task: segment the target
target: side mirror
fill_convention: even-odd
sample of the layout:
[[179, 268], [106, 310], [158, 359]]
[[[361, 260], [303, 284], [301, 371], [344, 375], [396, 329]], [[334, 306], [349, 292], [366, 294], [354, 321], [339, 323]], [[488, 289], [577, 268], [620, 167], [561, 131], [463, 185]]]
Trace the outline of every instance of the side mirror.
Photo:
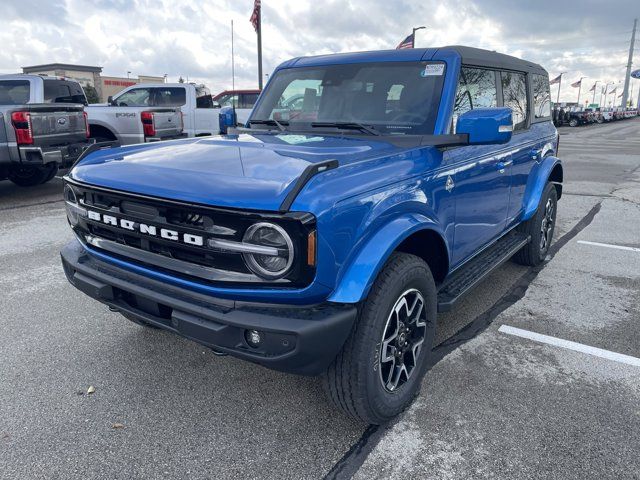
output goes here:
[[506, 107], [500, 107], [496, 108], [481, 108], [470, 110], [459, 116], [456, 125], [456, 134], [468, 134], [470, 145], [501, 144], [509, 142], [513, 133], [512, 113], [511, 109]]
[[220, 109], [219, 116], [219, 128], [221, 134], [227, 134], [229, 128], [236, 127], [237, 123], [237, 119], [235, 109], [232, 107], [225, 107]]
[[221, 107], [220, 103], [219, 103], [215, 101], [213, 101], [212, 108], [221, 108]]
[[108, 96], [107, 103], [112, 106], [116, 106], [116, 103], [114, 101], [112, 96]]

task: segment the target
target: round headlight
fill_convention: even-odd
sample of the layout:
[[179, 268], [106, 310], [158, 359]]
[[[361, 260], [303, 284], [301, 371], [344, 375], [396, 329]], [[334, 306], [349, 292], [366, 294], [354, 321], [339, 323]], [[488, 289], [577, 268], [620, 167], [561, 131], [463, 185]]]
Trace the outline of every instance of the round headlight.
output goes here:
[[77, 197], [74, 190], [67, 183], [64, 187], [64, 193], [63, 191], [64, 200], [73, 203], [77, 203]]
[[266, 247], [265, 253], [244, 253], [243, 256], [247, 265], [253, 272], [262, 277], [268, 279], [276, 279], [285, 275], [291, 267], [294, 257], [294, 253], [293, 244], [290, 237], [284, 229], [277, 225], [265, 222], [261, 222], [250, 226], [244, 235], [243, 242], [259, 246]]
[[74, 191], [69, 185], [65, 185], [63, 195], [65, 202], [66, 211], [67, 215], [69, 221], [72, 226], [76, 226], [78, 224], [79, 216], [77, 205], [77, 199], [76, 195]]

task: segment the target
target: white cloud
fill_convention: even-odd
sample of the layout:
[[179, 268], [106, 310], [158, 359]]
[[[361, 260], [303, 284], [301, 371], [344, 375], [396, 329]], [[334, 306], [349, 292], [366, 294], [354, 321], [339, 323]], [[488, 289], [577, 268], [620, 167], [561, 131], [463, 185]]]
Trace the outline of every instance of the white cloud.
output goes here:
[[[420, 2], [405, 0], [263, 0], [263, 45], [264, 73], [268, 73], [281, 62], [291, 57], [335, 52], [392, 48], [416, 26], [426, 25], [430, 28], [418, 32], [417, 46], [439, 46], [449, 44], [462, 44], [498, 50], [541, 63], [553, 75], [566, 70], [562, 98], [574, 100], [578, 91], [566, 86], [581, 76], [589, 76], [585, 84], [596, 80], [617, 81], [622, 79], [634, 11], [640, 14], [637, 0], [620, 0], [615, 8], [604, 8], [597, 0], [583, 0], [577, 12], [574, 3], [555, 0], [538, 0], [534, 2], [514, 2], [510, 0], [424, 0]], [[57, 62], [103, 65], [105, 75], [125, 76], [128, 70], [134, 75], [168, 75], [174, 82], [180, 76], [208, 84], [214, 93], [231, 86], [230, 21], [234, 19], [236, 87], [252, 87], [257, 84], [256, 35], [249, 21], [253, 0], [216, 0], [197, 2], [177, 0], [51, 0], [45, 3], [34, 0], [2, 0], [3, 28], [0, 32], [0, 73], [16, 72], [24, 65]]]

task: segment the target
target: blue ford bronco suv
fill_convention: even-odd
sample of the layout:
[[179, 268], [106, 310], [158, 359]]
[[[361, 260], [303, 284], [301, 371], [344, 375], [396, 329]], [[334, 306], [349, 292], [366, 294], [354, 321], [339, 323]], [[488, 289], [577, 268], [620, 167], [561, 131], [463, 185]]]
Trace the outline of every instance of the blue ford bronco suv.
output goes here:
[[226, 136], [196, 138], [99, 150], [85, 155], [67, 175], [64, 190], [68, 219], [76, 238], [61, 251], [65, 274], [74, 286], [137, 324], [172, 331], [215, 350], [279, 370], [304, 375], [321, 375], [330, 400], [347, 413], [370, 424], [382, 424], [406, 408], [416, 396], [432, 355], [437, 312], [447, 311], [477, 283], [510, 257], [527, 266], [543, 262], [552, 238], [564, 171], [557, 156], [558, 134], [551, 120], [548, 74], [541, 66], [502, 54], [468, 47], [450, 47], [326, 55], [292, 59], [276, 68], [245, 126], [234, 129], [233, 110], [221, 112], [222, 124], [230, 126]]

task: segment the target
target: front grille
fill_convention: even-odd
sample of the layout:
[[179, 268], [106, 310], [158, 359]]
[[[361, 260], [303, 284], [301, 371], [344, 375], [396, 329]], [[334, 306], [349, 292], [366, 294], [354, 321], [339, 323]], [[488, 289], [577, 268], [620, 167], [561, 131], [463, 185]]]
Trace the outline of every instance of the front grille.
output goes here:
[[[223, 272], [230, 272], [230, 276], [220, 275], [220, 281], [208, 279], [209, 283], [260, 283], [270, 284], [274, 283], [258, 278], [248, 269], [241, 254], [237, 253], [217, 251], [206, 247], [208, 239], [213, 238], [241, 242], [247, 228], [256, 222], [271, 221], [285, 228], [293, 240], [296, 252], [306, 252], [306, 241], [308, 233], [314, 226], [313, 216], [302, 217], [294, 214], [281, 215], [270, 213], [251, 212], [220, 209], [152, 198], [72, 184], [79, 200], [87, 210], [100, 214], [102, 219], [111, 216], [118, 219], [117, 225], [112, 225], [96, 219], [82, 217], [75, 229], [80, 238], [93, 238], [107, 240], [136, 250], [127, 249], [130, 253], [138, 250]], [[308, 285], [313, 277], [314, 271], [303, 262], [294, 262], [294, 266], [285, 278], [276, 282], [282, 286], [298, 287]], [[186, 235], [204, 239], [202, 246], [163, 238], [157, 233], [164, 230], [178, 233], [181, 239]], [[156, 263], [152, 268], [163, 270], [184, 277], [193, 277], [168, 268], [159, 267]], [[140, 232], [140, 224], [155, 228], [156, 235]], [[125, 229], [118, 223], [122, 219], [133, 225], [132, 230]], [[130, 261], [145, 264], [142, 253], [138, 258], [123, 258]], [[121, 257], [124, 255], [108, 252], [110, 256]], [[305, 255], [297, 255], [299, 261]], [[234, 280], [224, 280], [227, 276]]]

